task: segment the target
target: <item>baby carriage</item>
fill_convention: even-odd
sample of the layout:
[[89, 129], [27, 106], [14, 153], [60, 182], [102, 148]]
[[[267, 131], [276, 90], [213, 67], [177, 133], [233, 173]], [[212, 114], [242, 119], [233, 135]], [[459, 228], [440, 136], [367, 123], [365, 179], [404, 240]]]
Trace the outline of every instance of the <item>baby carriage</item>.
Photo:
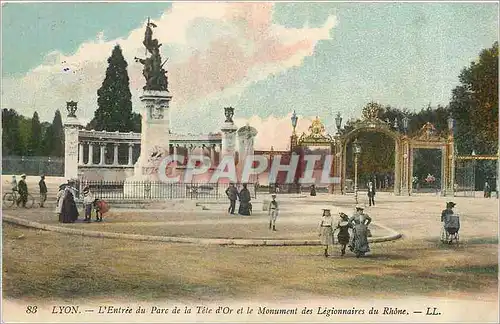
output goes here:
[[459, 215], [455, 214], [451, 215], [447, 215], [444, 219], [444, 224], [441, 235], [441, 241], [444, 243], [452, 244], [454, 240], [457, 244], [459, 243], [459, 239], [460, 221]]

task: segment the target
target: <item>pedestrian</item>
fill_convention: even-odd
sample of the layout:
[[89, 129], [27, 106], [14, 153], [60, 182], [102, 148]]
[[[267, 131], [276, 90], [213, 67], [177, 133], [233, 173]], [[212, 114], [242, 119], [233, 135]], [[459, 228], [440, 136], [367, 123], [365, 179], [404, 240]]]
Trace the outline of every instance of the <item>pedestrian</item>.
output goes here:
[[272, 201], [269, 203], [268, 212], [270, 218], [269, 227], [270, 230], [276, 231], [275, 223], [279, 213], [279, 205], [277, 201], [276, 200], [276, 194], [272, 194]]
[[260, 187], [260, 183], [259, 183], [258, 179], [257, 179], [254, 185], [254, 198], [257, 198], [257, 193]]
[[61, 208], [62, 220], [63, 223], [74, 223], [77, 219], [79, 215], [75, 199], [75, 195], [76, 189], [72, 186], [74, 186], [74, 180], [69, 180], [67, 185], [64, 190], [64, 193], [62, 197], [62, 204]]
[[488, 182], [485, 182], [484, 189], [484, 198], [490, 198], [491, 196], [491, 187]]
[[310, 196], [316, 196], [316, 188], [314, 184], [312, 184], [310, 190]]
[[324, 256], [327, 257], [329, 256], [328, 252], [328, 248], [329, 246], [333, 246], [334, 242], [333, 230], [332, 225], [333, 227], [333, 217], [331, 216], [330, 209], [326, 207], [323, 211], [322, 219], [321, 219], [319, 235], [320, 237], [321, 243], [324, 247]]
[[21, 180], [19, 182], [17, 186], [18, 189], [19, 197], [16, 204], [17, 204], [18, 207], [21, 203], [23, 208], [26, 208], [26, 205], [28, 197], [28, 188], [26, 182], [26, 174], [22, 174], [21, 176]]
[[234, 183], [231, 182], [225, 192], [230, 202], [230, 207], [229, 205], [228, 212], [230, 214], [234, 214], [235, 212], [235, 207], [236, 201], [238, 197], [238, 192], [235, 186], [234, 187]]
[[94, 197], [90, 191], [89, 187], [87, 185], [83, 190], [83, 196], [84, 216], [84, 221], [89, 222], [91, 221], [91, 216], [92, 210], [94, 207], [95, 198]]
[[350, 224], [348, 215], [344, 213], [341, 212], [339, 213], [340, 219], [334, 231], [339, 230], [337, 237], [338, 241], [341, 246], [341, 256], [344, 256], [345, 254], [346, 247], [350, 240], [349, 228], [350, 229], [351, 228], [351, 224]]
[[247, 184], [243, 182], [243, 187], [239, 193], [238, 195], [240, 202], [238, 214], [247, 216], [251, 215], [251, 202], [250, 204], [251, 199], [251, 195], [248, 189], [247, 188]]
[[47, 191], [48, 193], [47, 187], [45, 181], [45, 175], [41, 175], [40, 178], [39, 184], [40, 196], [40, 207], [43, 208], [44, 208], [44, 204], [47, 199]]
[[375, 197], [375, 187], [372, 181], [371, 180], [368, 184], [368, 190], [369, 206], [375, 206], [374, 195]]
[[445, 228], [445, 226], [448, 220], [448, 216], [450, 216], [454, 214], [454, 210], [452, 209], [457, 205], [453, 202], [447, 202], [446, 204], [446, 208], [443, 210], [441, 214], [442, 230], [441, 240], [444, 242], [444, 241], [448, 241], [448, 234]]
[[61, 184], [59, 187], [59, 188], [56, 199], [56, 208], [55, 210], [59, 220], [59, 222], [63, 223], [62, 210], [62, 204], [64, 199], [65, 189], [67, 185], [68, 184]]
[[95, 200], [94, 198], [94, 205], [96, 216], [96, 221], [98, 222], [102, 222], [103, 218], [103, 214], [104, 214], [108, 212], [110, 208], [107, 202], [101, 199], [96, 198]]
[[356, 257], [363, 256], [365, 253], [370, 252], [368, 241], [369, 231], [368, 226], [372, 220], [370, 216], [364, 213], [364, 206], [358, 205], [356, 207], [356, 211], [349, 221], [353, 229], [353, 233], [351, 241], [349, 245], [351, 251], [355, 253]]

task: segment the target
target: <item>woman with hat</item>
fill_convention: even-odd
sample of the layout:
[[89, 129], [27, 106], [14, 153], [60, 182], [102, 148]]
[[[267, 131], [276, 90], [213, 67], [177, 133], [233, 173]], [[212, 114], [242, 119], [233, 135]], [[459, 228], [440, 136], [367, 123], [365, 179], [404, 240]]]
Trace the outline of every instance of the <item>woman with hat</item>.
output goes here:
[[61, 208], [62, 220], [63, 223], [72, 223], [76, 221], [79, 215], [75, 200], [75, 194], [77, 190], [73, 187], [75, 182], [73, 180], [69, 180], [67, 185], [64, 189], [64, 193], [62, 197], [62, 204]]
[[65, 186], [66, 188], [67, 184], [61, 184], [58, 191], [56, 201], [56, 207], [55, 211], [58, 216], [59, 220], [59, 222], [63, 223], [62, 210], [62, 203], [64, 198], [65, 190]]
[[441, 221], [443, 225], [442, 228], [442, 234], [441, 239], [444, 243], [444, 241], [448, 241], [448, 234], [446, 230], [444, 228], [448, 219], [448, 216], [455, 214], [453, 208], [457, 205], [453, 202], [447, 202], [446, 205], [446, 209], [443, 210], [441, 214]]
[[372, 221], [370, 216], [364, 213], [364, 206], [358, 205], [356, 207], [356, 211], [349, 221], [353, 229], [353, 234], [352, 239], [349, 245], [351, 251], [355, 253], [356, 257], [359, 257], [370, 251], [368, 240], [368, 226]]
[[331, 216], [330, 209], [328, 208], [324, 208], [322, 217], [320, 225], [320, 229], [319, 234], [321, 242], [325, 249], [324, 252], [324, 256], [328, 258], [328, 247], [333, 245], [334, 243], [333, 228], [333, 217]]
[[336, 228], [334, 230], [334, 234], [337, 229], [339, 230], [337, 237], [338, 241], [341, 246], [341, 255], [344, 256], [346, 247], [350, 240], [349, 228], [351, 228], [351, 224], [350, 224], [348, 215], [344, 213], [340, 212], [339, 214], [340, 218]]

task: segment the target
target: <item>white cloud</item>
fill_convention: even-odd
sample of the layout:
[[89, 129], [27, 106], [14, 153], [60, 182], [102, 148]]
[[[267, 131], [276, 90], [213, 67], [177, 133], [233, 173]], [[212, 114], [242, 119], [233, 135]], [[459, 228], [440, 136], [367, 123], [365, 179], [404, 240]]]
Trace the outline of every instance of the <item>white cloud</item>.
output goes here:
[[[312, 55], [318, 42], [330, 38], [331, 29], [336, 25], [336, 17], [330, 16], [320, 28], [289, 28], [272, 23], [273, 3], [175, 3], [155, 22], [158, 27], [154, 29], [154, 35], [162, 44], [163, 58], [169, 57], [169, 88], [174, 97], [172, 104], [174, 110], [178, 112], [201, 103], [237, 96], [252, 83], [301, 64], [305, 57]], [[75, 100], [79, 102], [78, 117], [85, 122], [90, 121], [97, 106], [97, 91], [104, 78], [108, 58], [114, 46], [119, 43], [129, 66], [128, 70], [135, 111], [139, 110], [138, 98], [144, 82], [141, 65], [134, 62], [133, 57], [144, 57], [143, 41], [145, 20], [137, 28], [122, 38], [107, 41], [103, 32], [98, 33], [93, 40], [82, 43], [75, 53], [68, 55], [55, 51], [46, 56], [44, 63], [20, 77], [4, 78], [2, 93], [3, 107], [13, 108], [28, 116], [37, 110], [42, 120], [51, 120], [56, 109], [64, 110], [66, 101]], [[286, 123], [274, 116], [262, 121], [256, 115], [254, 122], [269, 126], [273, 122]], [[264, 143], [269, 139], [265, 136], [260, 138]], [[263, 125], [262, 134], [268, 132]]]
[[[258, 116], [254, 116], [248, 119], [238, 118], [234, 119], [236, 125], [240, 127], [248, 124], [256, 129], [258, 133], [254, 141], [256, 150], [269, 150], [272, 145], [275, 150], [284, 150], [290, 148], [290, 137], [292, 134], [293, 129], [291, 123], [291, 118], [292, 114], [291, 113], [286, 116], [274, 116], [272, 115], [266, 118], [262, 118]], [[299, 136], [303, 133], [309, 134], [309, 127], [315, 118], [310, 116], [300, 116], [297, 124], [296, 131], [297, 135]]]

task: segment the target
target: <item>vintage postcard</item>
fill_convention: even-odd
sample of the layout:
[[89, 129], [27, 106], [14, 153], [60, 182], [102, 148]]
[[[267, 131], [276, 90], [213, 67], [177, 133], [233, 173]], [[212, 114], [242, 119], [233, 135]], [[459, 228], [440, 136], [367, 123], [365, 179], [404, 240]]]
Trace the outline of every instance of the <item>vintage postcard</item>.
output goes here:
[[498, 71], [499, 1], [467, 2], [316, 2], [312, 1], [276, 2], [54, 2], [2, 1], [2, 322], [45, 323], [316, 322], [498, 323], [498, 241], [499, 219]]

